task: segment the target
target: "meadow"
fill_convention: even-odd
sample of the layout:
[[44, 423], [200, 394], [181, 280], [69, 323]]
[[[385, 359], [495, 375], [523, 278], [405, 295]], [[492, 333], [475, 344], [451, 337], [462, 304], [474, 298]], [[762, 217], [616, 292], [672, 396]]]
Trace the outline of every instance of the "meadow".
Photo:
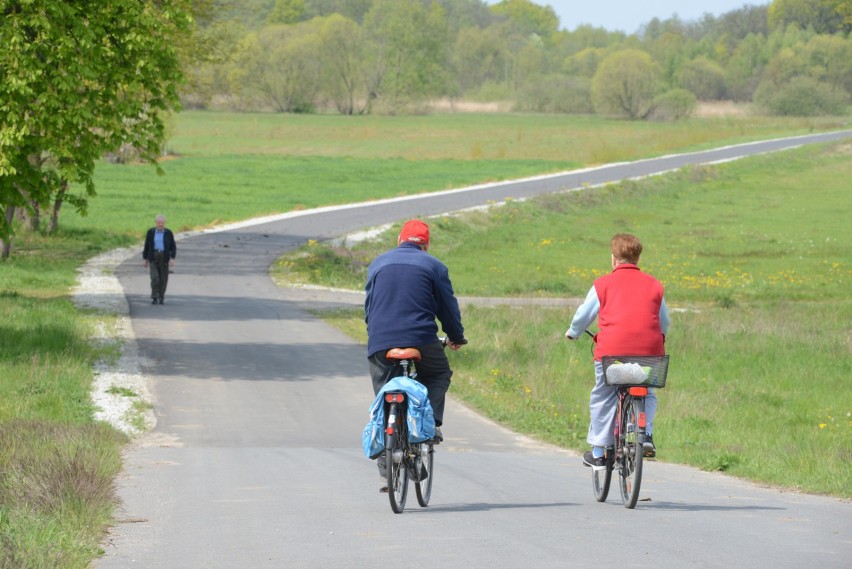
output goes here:
[[[848, 141], [705, 167], [688, 168], [672, 174], [542, 198], [432, 220], [433, 242], [429, 251], [447, 263], [457, 294], [471, 296], [556, 297], [583, 298], [596, 277], [609, 271], [609, 236], [624, 230], [640, 235], [645, 246], [641, 267], [662, 280], [673, 318], [666, 349], [672, 356], [668, 386], [660, 392], [660, 411], [654, 432], [660, 458], [785, 487], [849, 497], [852, 486], [852, 399], [848, 391], [852, 368], [850, 345], [852, 253], [844, 210], [849, 201], [847, 181], [852, 174], [852, 145]], [[464, 306], [463, 310], [470, 346], [452, 356], [456, 373], [452, 392], [487, 415], [519, 431], [577, 450], [586, 449], [588, 392], [594, 379], [587, 338], [570, 344], [561, 337], [572, 319], [571, 309]], [[397, 226], [375, 239], [346, 247], [333, 243], [312, 243], [282, 258], [273, 270], [278, 279], [361, 289], [369, 261], [394, 243]], [[362, 312], [357, 310], [330, 315], [330, 321], [365, 342]]]
[[[117, 357], [117, 346], [91, 340], [110, 315], [78, 310], [69, 299], [78, 267], [94, 255], [118, 247], [137, 245], [156, 214], [165, 213], [173, 230], [188, 230], [290, 210], [445, 189], [451, 187], [845, 126], [845, 119], [714, 118], [672, 123], [633, 123], [593, 118], [504, 114], [401, 117], [329, 117], [188, 112], [175, 118], [160, 176], [148, 165], [100, 163], [95, 178], [98, 192], [84, 217], [64, 209], [57, 235], [18, 232], [10, 259], [0, 264], [0, 536], [0, 567], [86, 567], [96, 555], [115, 508], [114, 482], [126, 436], [94, 420], [89, 392], [95, 362]], [[499, 208], [464, 221], [449, 217], [436, 222], [435, 253], [449, 263], [459, 291], [467, 295], [580, 295], [607, 265], [606, 241], [614, 228], [637, 231], [647, 243], [644, 265], [664, 280], [673, 304], [688, 311], [676, 314], [670, 348], [677, 357], [658, 426], [663, 458], [814, 492], [849, 496], [849, 343], [849, 246], [842, 240], [843, 182], [850, 178], [849, 146], [835, 144], [709, 168]], [[590, 366], [587, 345], [558, 341], [571, 316], [568, 312], [468, 308], [465, 316], [473, 344], [459, 355], [454, 393], [498, 420], [535, 436], [574, 448], [582, 447]], [[329, 278], [360, 287], [359, 278], [332, 268], [339, 256], [361, 254], [330, 248], [311, 278]], [[326, 315], [358, 337], [352, 314]], [[506, 269], [508, 261], [523, 262], [527, 280]], [[765, 462], [763, 457], [788, 457], [783, 467]], [[467, 246], [452, 248], [454, 234]]]

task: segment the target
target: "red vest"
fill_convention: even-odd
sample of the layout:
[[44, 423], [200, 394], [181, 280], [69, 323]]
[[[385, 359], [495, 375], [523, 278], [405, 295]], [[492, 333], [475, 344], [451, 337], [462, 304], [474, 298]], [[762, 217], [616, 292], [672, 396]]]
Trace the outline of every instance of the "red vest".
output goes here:
[[599, 329], [596, 346], [594, 352], [596, 361], [604, 355], [665, 355], [664, 338], [660, 325], [659, 316], [663, 295], [663, 286], [656, 278], [641, 272], [635, 264], [620, 264], [612, 272], [595, 280], [594, 285], [600, 304], [598, 319]]

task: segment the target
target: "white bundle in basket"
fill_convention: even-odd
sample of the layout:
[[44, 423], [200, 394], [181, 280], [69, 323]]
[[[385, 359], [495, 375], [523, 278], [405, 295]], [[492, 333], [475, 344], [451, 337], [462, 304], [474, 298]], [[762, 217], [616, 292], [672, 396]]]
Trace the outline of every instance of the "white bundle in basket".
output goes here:
[[626, 385], [633, 385], [647, 383], [651, 372], [651, 367], [645, 366], [641, 366], [636, 363], [614, 363], [607, 368], [606, 375], [609, 384]]

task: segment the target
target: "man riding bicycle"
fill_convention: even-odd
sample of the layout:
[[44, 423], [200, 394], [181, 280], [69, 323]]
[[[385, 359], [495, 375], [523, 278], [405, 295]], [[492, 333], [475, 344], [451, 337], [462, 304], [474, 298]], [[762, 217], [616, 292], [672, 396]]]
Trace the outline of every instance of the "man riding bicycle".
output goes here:
[[[405, 223], [399, 235], [397, 247], [377, 257], [369, 266], [366, 285], [365, 315], [368, 337], [368, 358], [374, 393], [378, 393], [388, 380], [399, 374], [396, 363], [388, 361], [385, 357], [387, 350], [398, 347], [412, 347], [420, 350], [421, 358], [415, 365], [418, 381], [427, 388], [429, 400], [434, 412], [436, 428], [435, 443], [443, 440], [441, 429], [446, 394], [451, 381], [452, 371], [438, 335], [437, 319], [449, 340], [447, 345], [455, 351], [461, 347], [464, 335], [459, 306], [445, 265], [427, 252], [430, 241], [429, 226], [422, 221], [415, 219]], [[385, 483], [384, 462], [383, 456], [378, 459], [380, 474]]]

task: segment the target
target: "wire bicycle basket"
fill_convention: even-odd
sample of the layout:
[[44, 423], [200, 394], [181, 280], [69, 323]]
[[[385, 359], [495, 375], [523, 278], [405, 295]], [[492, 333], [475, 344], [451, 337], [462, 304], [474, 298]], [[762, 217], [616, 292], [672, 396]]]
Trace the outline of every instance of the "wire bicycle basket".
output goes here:
[[603, 367], [604, 378], [607, 385], [638, 386], [660, 388], [665, 387], [669, 360], [669, 355], [657, 356], [639, 356], [619, 355], [617, 356], [602, 356], [601, 360]]

